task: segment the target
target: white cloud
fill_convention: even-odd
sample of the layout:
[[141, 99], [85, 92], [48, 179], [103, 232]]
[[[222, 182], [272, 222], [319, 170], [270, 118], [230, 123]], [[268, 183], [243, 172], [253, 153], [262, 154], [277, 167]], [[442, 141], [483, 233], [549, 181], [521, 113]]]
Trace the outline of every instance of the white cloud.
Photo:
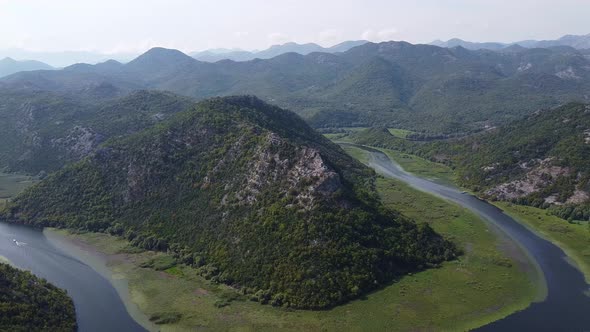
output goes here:
[[319, 39], [318, 37], [319, 42], [325, 46], [332, 46], [338, 43], [343, 40], [342, 33], [339, 31], [335, 29], [329, 29], [327, 30], [321, 31], [319, 34]]
[[287, 35], [282, 33], [276, 32], [274, 33], [270, 33], [268, 36], [269, 41], [274, 45], [279, 44], [283, 44], [289, 41], [290, 41], [290, 37]]
[[362, 39], [371, 41], [376, 42], [390, 41], [395, 39], [398, 33], [397, 29], [393, 27], [389, 27], [391, 28], [387, 28], [379, 30], [368, 29], [363, 32], [361, 36]]
[[387, 28], [389, 29], [384, 29], [378, 32], [378, 34], [379, 38], [383, 41], [390, 41], [394, 39], [398, 33], [398, 30], [395, 28]]

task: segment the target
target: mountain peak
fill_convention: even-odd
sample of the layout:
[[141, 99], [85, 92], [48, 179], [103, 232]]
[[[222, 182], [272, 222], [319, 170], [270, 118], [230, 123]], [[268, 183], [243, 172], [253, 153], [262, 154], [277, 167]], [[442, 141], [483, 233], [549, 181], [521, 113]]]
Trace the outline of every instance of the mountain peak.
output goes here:
[[190, 58], [189, 56], [180, 51], [175, 49], [171, 49], [160, 47], [154, 47], [138, 57], [138, 58], [145, 57], [169, 57], [186, 58]]
[[129, 70], [138, 70], [138, 71], [159, 69], [160, 70], [164, 70], [181, 66], [197, 63], [197, 61], [189, 56], [178, 50], [159, 47], [156, 47], [149, 50], [124, 66]]

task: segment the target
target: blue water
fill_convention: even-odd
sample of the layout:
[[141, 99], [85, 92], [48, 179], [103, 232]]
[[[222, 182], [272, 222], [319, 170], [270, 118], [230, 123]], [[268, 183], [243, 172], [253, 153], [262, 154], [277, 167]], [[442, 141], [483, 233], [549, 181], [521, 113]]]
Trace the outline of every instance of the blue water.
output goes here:
[[83, 262], [53, 245], [45, 236], [41, 230], [26, 226], [0, 223], [0, 255], [5, 257], [18, 267], [29, 270], [36, 275], [67, 291], [72, 298], [75, 306], [77, 322], [81, 332], [91, 331], [146, 331], [140, 325], [136, 323], [128, 313], [120, 297], [113, 286], [101, 275]]

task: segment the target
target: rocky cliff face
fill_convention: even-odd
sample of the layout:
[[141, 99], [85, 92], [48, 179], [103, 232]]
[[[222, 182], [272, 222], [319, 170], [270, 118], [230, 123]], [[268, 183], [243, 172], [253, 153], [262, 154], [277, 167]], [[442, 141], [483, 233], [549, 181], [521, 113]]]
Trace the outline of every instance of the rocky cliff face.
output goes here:
[[[486, 191], [485, 194], [501, 200], [511, 200], [528, 196], [528, 195], [539, 192], [555, 183], [561, 177], [571, 175], [572, 170], [567, 167], [555, 166], [552, 162], [555, 158], [547, 158], [542, 160], [538, 159], [519, 164], [520, 168], [527, 171], [520, 179], [500, 184]], [[494, 167], [487, 167], [483, 171], [493, 171]], [[554, 199], [551, 203], [555, 203]]]
[[264, 139], [263, 143], [255, 152], [252, 160], [247, 167], [250, 171], [242, 184], [241, 188], [227, 187], [227, 193], [225, 197], [231, 199], [232, 193], [236, 193], [234, 198], [242, 204], [253, 204], [265, 186], [281, 183], [280, 195], [287, 197], [291, 195], [291, 200], [287, 206], [291, 207], [295, 206], [310, 211], [314, 206], [314, 200], [327, 198], [343, 187], [338, 172], [326, 165], [322, 156], [318, 150], [310, 147], [296, 147], [288, 156], [285, 152], [289, 146], [289, 142], [273, 133], [269, 133]]
[[[500, 200], [514, 201], [519, 199], [523, 199], [532, 195], [538, 195], [543, 198], [543, 203], [550, 205], [574, 205], [590, 203], [590, 193], [584, 187], [585, 182], [584, 177], [581, 172], [575, 172], [571, 167], [567, 167], [556, 165], [556, 158], [552, 157], [541, 160], [535, 159], [525, 163], [518, 164], [525, 172], [519, 179], [508, 182], [502, 183], [489, 189], [484, 192], [484, 196]], [[557, 188], [561, 183], [566, 183], [570, 184], [570, 190], [558, 190]], [[493, 167], [489, 167], [483, 171], [493, 171]]]

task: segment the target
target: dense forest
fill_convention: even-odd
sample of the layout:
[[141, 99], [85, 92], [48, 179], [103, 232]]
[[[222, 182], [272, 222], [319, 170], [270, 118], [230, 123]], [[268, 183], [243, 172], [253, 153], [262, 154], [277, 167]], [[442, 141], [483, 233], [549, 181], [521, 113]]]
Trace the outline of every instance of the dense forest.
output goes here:
[[295, 114], [267, 104], [254, 97], [227, 97], [205, 101], [152, 128], [127, 137], [109, 140], [89, 157], [51, 175], [16, 198], [7, 206], [0, 219], [43, 226], [65, 227], [116, 234], [143, 248], [172, 251], [180, 261], [200, 268], [203, 275], [216, 281], [234, 285], [261, 302], [300, 308], [325, 308], [349, 300], [387, 283], [408, 272], [435, 266], [459, 255], [454, 245], [437, 234], [425, 223], [418, 224], [382, 206], [374, 187], [374, 172], [350, 157], [340, 148], [314, 131]]
[[64, 291], [35, 276], [29, 272], [16, 269], [4, 263], [0, 263], [0, 331], [7, 331], [76, 331], [76, 317], [73, 302]]
[[471, 188], [486, 198], [508, 200], [516, 203], [546, 208], [565, 219], [590, 220], [590, 136], [590, 105], [571, 103], [555, 109], [536, 112], [522, 121], [518, 121], [505, 126], [462, 138], [424, 142], [412, 141], [395, 137], [385, 128], [368, 129], [351, 135], [351, 139], [357, 143], [389, 148], [407, 152], [450, 165], [457, 171], [461, 185]]

